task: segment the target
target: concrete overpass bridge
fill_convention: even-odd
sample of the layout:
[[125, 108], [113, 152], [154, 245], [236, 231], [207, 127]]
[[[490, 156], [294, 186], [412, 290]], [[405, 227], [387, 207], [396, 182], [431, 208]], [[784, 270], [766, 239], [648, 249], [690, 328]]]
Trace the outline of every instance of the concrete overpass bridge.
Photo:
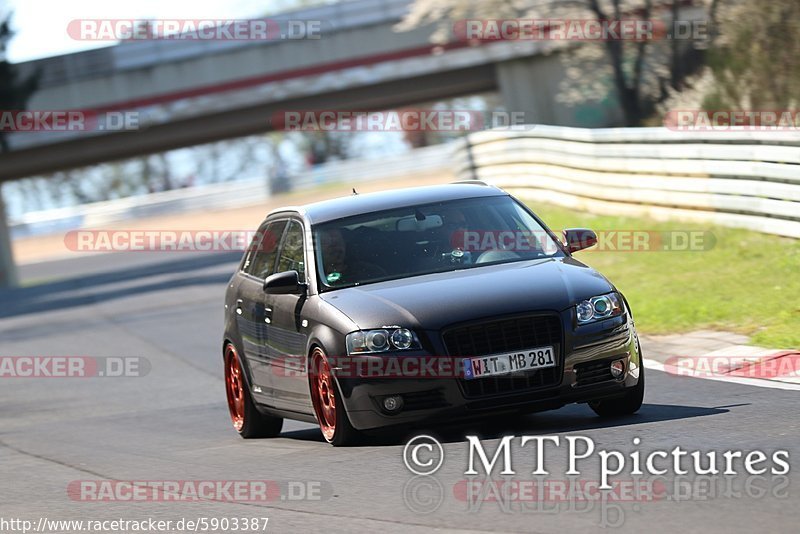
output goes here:
[[[408, 10], [412, 0], [354, 0], [298, 11], [269, 18], [282, 26], [291, 21], [320, 21], [320, 39], [234, 40], [173, 40], [125, 41], [114, 46], [18, 64], [22, 77], [39, 70], [40, 86], [27, 105], [30, 111], [73, 110], [92, 112], [136, 112], [139, 128], [126, 131], [20, 132], [7, 135], [11, 151], [0, 155], [0, 182], [269, 131], [276, 113], [289, 110], [374, 110], [389, 109], [488, 91], [498, 91], [507, 110], [524, 113], [526, 122], [594, 127], [614, 125], [619, 122], [619, 110], [600, 105], [577, 110], [554, 104], [564, 72], [556, 53], [563, 42], [529, 41], [474, 43], [456, 40], [440, 46], [428, 41], [434, 27], [422, 27], [405, 33], [393, 30]], [[15, 272], [3, 203], [0, 197], [0, 287], [15, 284]]]
[[558, 43], [535, 41], [496, 42], [477, 45], [457, 40], [438, 47], [430, 43], [431, 26], [401, 33], [392, 29], [409, 8], [410, 0], [355, 0], [271, 17], [281, 24], [297, 20], [321, 22], [319, 39], [242, 41], [174, 40], [128, 41], [114, 46], [19, 64], [22, 75], [38, 69], [42, 74], [40, 88], [28, 104], [31, 110], [137, 111], [139, 128], [131, 131], [30, 132], [10, 134], [11, 153], [0, 155], [0, 181], [36, 175], [224, 139], [270, 131], [273, 114], [287, 110], [343, 109], [378, 110], [486, 91], [499, 91], [507, 110], [522, 111], [527, 122], [604, 127], [614, 122], [615, 110], [599, 109], [590, 121], [577, 119], [575, 110], [553, 105], [563, 74], [559, 60], [549, 53]]

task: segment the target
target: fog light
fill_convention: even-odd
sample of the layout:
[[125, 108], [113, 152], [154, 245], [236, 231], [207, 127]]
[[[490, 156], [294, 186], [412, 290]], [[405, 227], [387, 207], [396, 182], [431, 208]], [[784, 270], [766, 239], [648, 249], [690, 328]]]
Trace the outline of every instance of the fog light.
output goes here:
[[616, 360], [611, 363], [610, 368], [611, 373], [614, 378], [620, 378], [623, 374], [625, 370], [625, 364], [624, 360]]
[[400, 410], [403, 406], [403, 402], [402, 397], [398, 395], [395, 395], [384, 398], [383, 402], [383, 406], [386, 411], [391, 412], [395, 412]]

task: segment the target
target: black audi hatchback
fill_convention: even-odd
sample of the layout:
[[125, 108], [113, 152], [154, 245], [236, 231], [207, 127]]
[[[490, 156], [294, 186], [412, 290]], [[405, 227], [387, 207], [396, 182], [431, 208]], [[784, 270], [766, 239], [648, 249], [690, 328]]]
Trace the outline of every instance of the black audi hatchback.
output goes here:
[[534, 213], [503, 190], [476, 181], [350, 196], [271, 212], [260, 227], [226, 289], [223, 352], [227, 400], [234, 427], [244, 438], [278, 436], [284, 418], [318, 423], [326, 440], [336, 446], [351, 443], [364, 430], [438, 420], [453, 420], [555, 409], [572, 402], [587, 403], [600, 416], [630, 415], [641, 407], [644, 391], [644, 369], [631, 311], [623, 295], [602, 275], [574, 258], [572, 253], [596, 244], [596, 234], [586, 229], [566, 230], [560, 240]]

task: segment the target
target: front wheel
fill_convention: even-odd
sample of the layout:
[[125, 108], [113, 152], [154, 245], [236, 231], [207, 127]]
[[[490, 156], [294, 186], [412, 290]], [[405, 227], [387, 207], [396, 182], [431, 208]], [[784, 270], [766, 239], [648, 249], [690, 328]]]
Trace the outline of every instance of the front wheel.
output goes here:
[[636, 349], [638, 354], [639, 368], [639, 380], [635, 387], [629, 389], [622, 397], [595, 401], [590, 401], [588, 404], [596, 414], [602, 417], [616, 417], [630, 415], [636, 413], [641, 407], [643, 402], [645, 387], [645, 372], [642, 352], [638, 336], [635, 336]]
[[589, 402], [588, 404], [596, 414], [602, 417], [614, 417], [630, 415], [638, 411], [641, 407], [643, 402], [645, 386], [645, 379], [644, 368], [640, 355], [639, 378], [637, 385], [627, 391], [623, 397]]
[[358, 432], [352, 427], [345, 409], [340, 391], [332, 373], [327, 357], [321, 348], [315, 347], [311, 355], [311, 371], [309, 375], [309, 384], [312, 401], [316, 417], [325, 440], [334, 446], [345, 446], [355, 443], [359, 436]]
[[239, 356], [232, 344], [227, 344], [224, 353], [225, 379], [227, 401], [232, 422], [235, 430], [244, 438], [276, 437], [280, 434], [283, 423], [283, 418], [265, 415], [258, 411], [251, 397], [248, 384], [245, 379]]

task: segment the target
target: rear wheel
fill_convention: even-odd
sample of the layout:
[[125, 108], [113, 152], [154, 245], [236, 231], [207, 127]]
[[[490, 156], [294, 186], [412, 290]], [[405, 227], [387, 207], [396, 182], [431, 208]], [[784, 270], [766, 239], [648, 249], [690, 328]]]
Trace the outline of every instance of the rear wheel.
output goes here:
[[333, 376], [327, 357], [321, 348], [315, 347], [311, 355], [311, 371], [309, 375], [311, 397], [316, 416], [325, 440], [335, 446], [345, 446], [355, 443], [359, 436], [357, 431], [352, 426], [347, 415], [338, 386]]
[[245, 379], [240, 359], [232, 344], [227, 344], [224, 353], [225, 378], [227, 401], [232, 422], [235, 430], [244, 438], [276, 437], [280, 434], [283, 423], [283, 418], [265, 415], [258, 411], [252, 399], [248, 385]]

